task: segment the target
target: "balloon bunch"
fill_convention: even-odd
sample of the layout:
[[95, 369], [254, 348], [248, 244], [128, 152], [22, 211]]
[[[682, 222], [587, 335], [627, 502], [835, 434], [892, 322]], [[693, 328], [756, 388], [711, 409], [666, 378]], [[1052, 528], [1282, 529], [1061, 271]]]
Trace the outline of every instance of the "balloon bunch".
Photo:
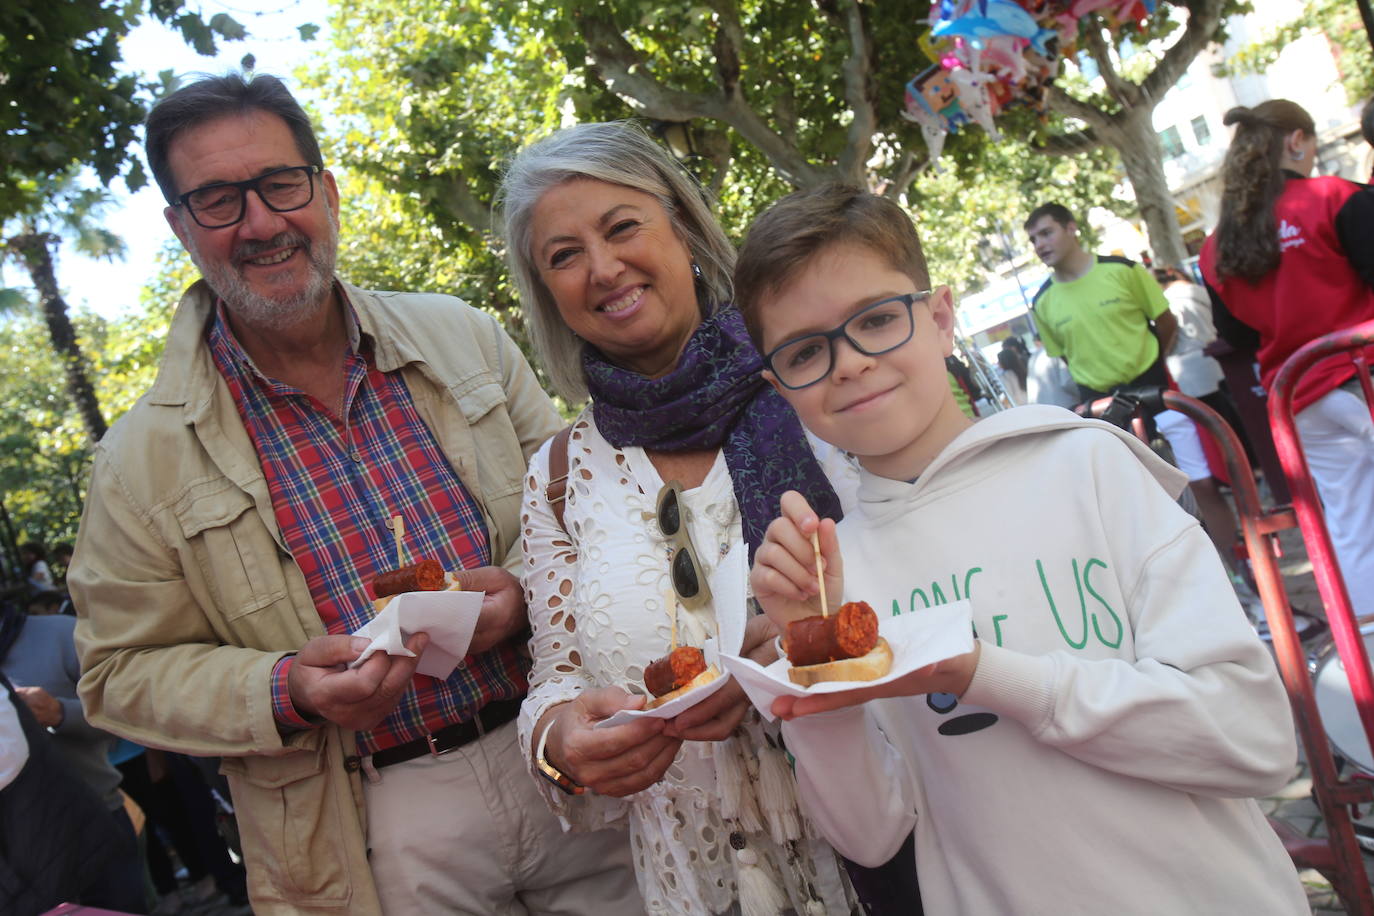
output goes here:
[[920, 125], [929, 151], [929, 160], [936, 168], [947, 135], [966, 124], [977, 124], [994, 139], [1000, 139], [993, 118], [1009, 104], [1028, 104], [1043, 112], [1047, 85], [1057, 76], [1061, 56], [1075, 52], [1081, 19], [1096, 12], [1114, 27], [1137, 23], [1155, 11], [1156, 0], [934, 0], [929, 21], [932, 28], [917, 41], [925, 55], [935, 63], [907, 82], [903, 117]]

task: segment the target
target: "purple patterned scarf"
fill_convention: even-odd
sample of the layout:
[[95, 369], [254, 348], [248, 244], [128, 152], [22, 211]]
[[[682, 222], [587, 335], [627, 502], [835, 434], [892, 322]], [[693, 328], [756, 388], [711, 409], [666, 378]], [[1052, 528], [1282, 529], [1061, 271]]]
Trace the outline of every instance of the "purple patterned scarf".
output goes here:
[[663, 451], [722, 448], [739, 508], [750, 561], [763, 538], [768, 524], [778, 516], [780, 496], [789, 489], [799, 490], [821, 517], [842, 518], [839, 500], [812, 453], [795, 412], [761, 377], [762, 359], [748, 337], [739, 311], [725, 306], [695, 330], [673, 372], [654, 380], [612, 364], [592, 346], [585, 347], [583, 358], [596, 424], [603, 436], [615, 447], [636, 446]]

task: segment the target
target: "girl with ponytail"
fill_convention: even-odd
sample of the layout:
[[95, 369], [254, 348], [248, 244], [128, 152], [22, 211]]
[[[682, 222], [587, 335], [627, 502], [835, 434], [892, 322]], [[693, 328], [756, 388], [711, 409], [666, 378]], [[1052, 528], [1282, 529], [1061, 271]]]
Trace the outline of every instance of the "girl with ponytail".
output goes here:
[[[1240, 350], [1256, 352], [1264, 387], [1270, 388], [1280, 367], [1295, 350], [1317, 337], [1374, 319], [1374, 189], [1335, 176], [1311, 177], [1318, 147], [1313, 119], [1302, 107], [1286, 99], [1228, 110], [1223, 122], [1237, 128], [1223, 165], [1223, 199], [1218, 227], [1204, 244], [1199, 263], [1211, 297], [1217, 334]], [[1334, 357], [1315, 366], [1299, 382], [1295, 398], [1298, 432], [1325, 507], [1327, 522], [1356, 614], [1374, 613], [1374, 426], [1349, 357]]]
[[1316, 157], [1315, 125], [1309, 114], [1300, 106], [1286, 99], [1266, 101], [1254, 109], [1238, 106], [1225, 113], [1223, 124], [1238, 126], [1223, 165], [1224, 187], [1220, 220], [1216, 229], [1219, 274], [1254, 281], [1278, 266], [1279, 249], [1274, 207], [1286, 184], [1285, 171], [1305, 177], [1311, 173]]

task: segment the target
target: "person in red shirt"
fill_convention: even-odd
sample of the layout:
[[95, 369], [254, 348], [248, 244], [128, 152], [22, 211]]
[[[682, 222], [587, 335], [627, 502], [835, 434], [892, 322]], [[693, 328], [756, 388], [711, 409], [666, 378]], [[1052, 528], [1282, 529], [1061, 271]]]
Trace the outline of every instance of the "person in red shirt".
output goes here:
[[[1290, 355], [1312, 339], [1374, 319], [1374, 189], [1335, 176], [1311, 177], [1317, 150], [1314, 120], [1300, 105], [1278, 98], [1252, 108], [1236, 107], [1227, 112], [1223, 123], [1237, 127], [1223, 166], [1224, 189], [1219, 224], [1203, 246], [1199, 262], [1213, 302], [1214, 321], [1219, 335], [1238, 349], [1255, 350], [1266, 389]], [[1374, 612], [1374, 426], [1350, 358], [1338, 355], [1315, 365], [1298, 383], [1294, 404], [1301, 441], [1325, 508], [1326, 520], [1356, 615]]]

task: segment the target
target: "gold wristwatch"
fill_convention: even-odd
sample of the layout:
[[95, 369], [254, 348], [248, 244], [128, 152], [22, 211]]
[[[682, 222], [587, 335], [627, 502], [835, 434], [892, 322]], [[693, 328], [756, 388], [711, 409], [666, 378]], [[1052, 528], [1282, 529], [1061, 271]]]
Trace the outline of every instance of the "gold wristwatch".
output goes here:
[[556, 717], [545, 728], [541, 734], [536, 751], [536, 762], [540, 775], [566, 794], [575, 796], [586, 793], [586, 788], [578, 784], [547, 761], [544, 755], [548, 735], [557, 721]]

